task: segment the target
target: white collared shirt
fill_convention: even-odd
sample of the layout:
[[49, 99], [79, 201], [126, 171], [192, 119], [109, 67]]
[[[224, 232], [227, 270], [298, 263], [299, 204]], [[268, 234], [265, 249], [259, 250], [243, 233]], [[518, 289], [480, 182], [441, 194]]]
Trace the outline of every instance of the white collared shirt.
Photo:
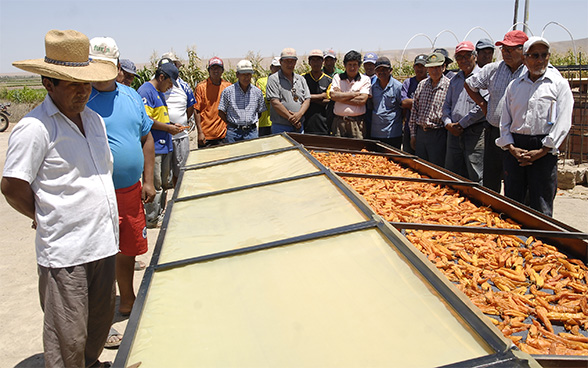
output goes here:
[[548, 66], [544, 75], [534, 82], [529, 79], [527, 71], [520, 77], [512, 81], [507, 88], [505, 95], [505, 104], [502, 112], [500, 124], [500, 136], [496, 141], [497, 146], [504, 148], [508, 145], [514, 143], [512, 133], [527, 135], [547, 135], [542, 141], [543, 146], [552, 148], [551, 153], [557, 154], [558, 148], [563, 142], [571, 127], [573, 104], [573, 96], [569, 84], [554, 67]]
[[86, 107], [81, 114], [85, 136], [80, 131], [76, 125], [58, 110], [48, 94], [43, 103], [28, 114], [15, 126], [10, 136], [3, 176], [24, 180], [30, 184], [35, 197], [35, 216], [37, 224], [36, 243], [37, 263], [45, 267], [60, 268], [92, 262], [118, 253], [118, 215], [116, 198], [112, 177], [112, 158], [103, 120], [97, 113]]
[[[359, 78], [351, 80], [347, 79], [341, 79], [341, 74], [336, 74], [333, 78], [331, 86], [331, 89], [338, 87], [341, 92], [357, 92], [364, 94], [371, 95], [371, 81], [370, 77], [359, 73]], [[365, 114], [366, 110], [366, 104], [359, 106], [336, 101], [334, 105], [334, 114], [341, 116], [359, 116]]]

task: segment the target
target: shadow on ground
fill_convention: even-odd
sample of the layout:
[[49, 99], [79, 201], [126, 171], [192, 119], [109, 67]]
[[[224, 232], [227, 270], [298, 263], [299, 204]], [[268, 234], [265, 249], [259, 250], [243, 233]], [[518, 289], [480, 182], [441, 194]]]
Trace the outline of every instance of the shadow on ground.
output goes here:
[[44, 367], [45, 365], [44, 358], [44, 354], [43, 353], [39, 353], [34, 355], [27, 358], [15, 365], [15, 368], [33, 368]]

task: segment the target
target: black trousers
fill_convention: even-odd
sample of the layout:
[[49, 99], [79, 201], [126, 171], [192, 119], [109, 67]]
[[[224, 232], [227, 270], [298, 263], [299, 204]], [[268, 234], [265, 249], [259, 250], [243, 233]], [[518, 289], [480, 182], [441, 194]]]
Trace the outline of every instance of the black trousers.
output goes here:
[[500, 131], [498, 127], [495, 127], [486, 122], [485, 124], [484, 139], [484, 151], [483, 174], [483, 186], [492, 190], [500, 194], [503, 175], [503, 162], [505, 158], [509, 153], [496, 145], [495, 141], [500, 135]]
[[[548, 216], [552, 216], [553, 212], [553, 204], [557, 188], [557, 156], [550, 153], [535, 161], [530, 166], [520, 166], [515, 157], [508, 153], [504, 161], [505, 187], [505, 195], [510, 198], [524, 204]], [[546, 136], [543, 135], [533, 136], [513, 134], [514, 142], [514, 146], [520, 148], [528, 150], [540, 149], [542, 146], [541, 140]], [[525, 197], [528, 190], [528, 203], [525, 203]]]

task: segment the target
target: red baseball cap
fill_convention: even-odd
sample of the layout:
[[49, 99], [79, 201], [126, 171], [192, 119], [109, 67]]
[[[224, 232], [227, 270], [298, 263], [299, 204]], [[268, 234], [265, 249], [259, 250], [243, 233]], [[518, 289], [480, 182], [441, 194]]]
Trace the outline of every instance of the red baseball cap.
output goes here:
[[219, 58], [215, 56], [216, 57], [211, 58], [208, 63], [208, 68], [209, 68], [214, 65], [218, 65], [224, 68], [224, 65], [222, 59]]
[[456, 46], [455, 52], [456, 54], [463, 51], [473, 51], [476, 49], [471, 41], [463, 41]]
[[505, 40], [499, 41], [498, 41], [494, 44], [497, 46], [503, 46], [501, 45], [510, 46], [521, 46], [528, 40], [528, 36], [522, 31], [518, 30], [514, 30], [509, 32], [505, 34], [504, 39]]

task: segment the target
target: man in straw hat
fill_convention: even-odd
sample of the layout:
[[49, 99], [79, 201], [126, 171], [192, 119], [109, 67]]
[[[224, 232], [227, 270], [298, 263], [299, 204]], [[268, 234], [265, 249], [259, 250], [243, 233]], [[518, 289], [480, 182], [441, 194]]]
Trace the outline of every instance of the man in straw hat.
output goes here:
[[64, 31], [50, 30], [45, 37], [46, 56], [42, 59], [26, 60], [12, 63], [16, 67], [42, 76], [42, 82], [48, 93], [43, 103], [28, 114], [15, 126], [9, 140], [1, 187], [8, 203], [19, 212], [33, 219], [33, 226], [36, 230], [36, 248], [38, 268], [40, 301], [44, 314], [43, 340], [45, 365], [49, 367], [77, 367], [100, 366], [98, 359], [103, 349], [114, 314], [115, 300], [115, 256], [118, 252], [118, 212], [112, 176], [113, 162], [102, 117], [86, 106], [91, 90], [91, 82], [114, 80], [118, 72], [114, 63], [98, 60], [89, 60], [89, 40], [84, 34], [72, 30]]

